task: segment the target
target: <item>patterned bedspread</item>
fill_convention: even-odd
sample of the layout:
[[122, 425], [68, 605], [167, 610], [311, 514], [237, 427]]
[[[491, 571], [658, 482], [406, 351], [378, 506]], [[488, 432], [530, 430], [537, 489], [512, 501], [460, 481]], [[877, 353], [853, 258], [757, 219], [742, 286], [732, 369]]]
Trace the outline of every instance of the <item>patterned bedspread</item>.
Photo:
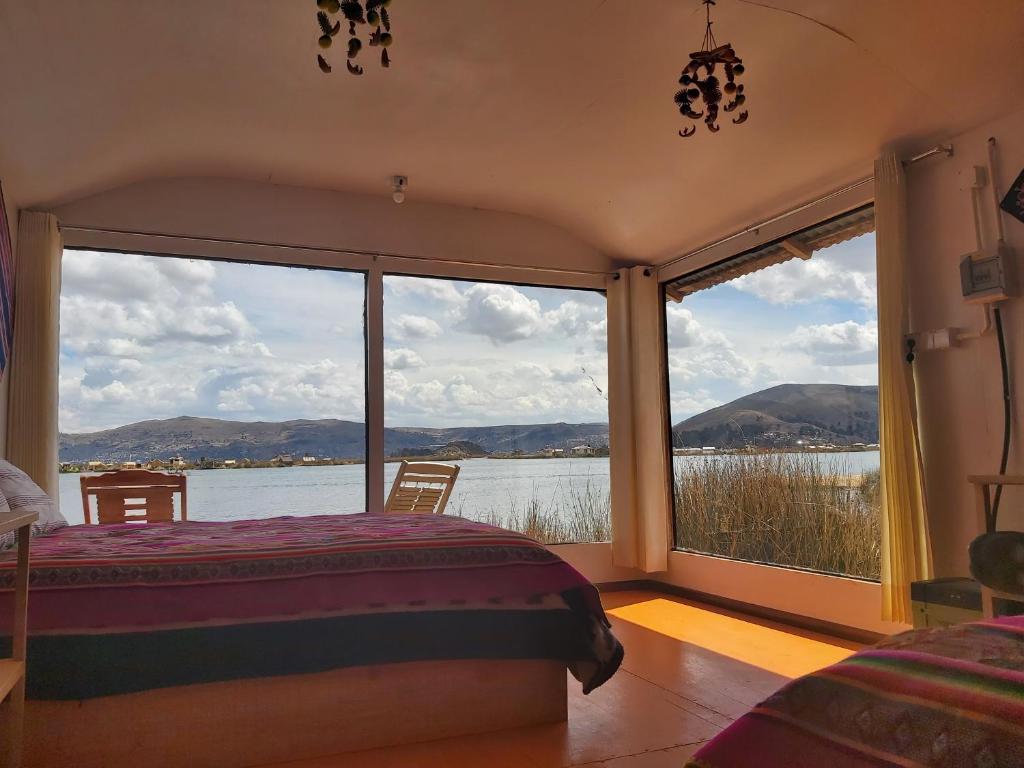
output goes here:
[[[29, 606], [29, 695], [36, 698], [80, 698], [196, 682], [326, 670], [342, 666], [442, 658], [554, 658], [564, 660], [588, 692], [612, 675], [622, 659], [622, 649], [610, 631], [596, 588], [558, 556], [526, 536], [451, 516], [356, 514], [240, 521], [68, 527], [33, 541]], [[0, 553], [0, 637], [0, 646], [9, 641], [15, 555]]]
[[900, 634], [817, 673], [795, 680], [734, 723], [695, 755], [691, 768], [855, 768], [930, 766], [977, 768], [1007, 768], [1024, 766], [1024, 616]]

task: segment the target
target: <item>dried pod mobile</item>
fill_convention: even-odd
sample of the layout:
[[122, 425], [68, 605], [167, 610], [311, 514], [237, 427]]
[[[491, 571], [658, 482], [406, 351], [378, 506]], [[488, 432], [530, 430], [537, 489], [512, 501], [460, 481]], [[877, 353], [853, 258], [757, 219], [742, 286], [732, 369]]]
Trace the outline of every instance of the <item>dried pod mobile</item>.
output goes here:
[[[391, 20], [388, 8], [391, 4], [391, 0], [321, 0], [317, 0], [318, 45], [325, 50], [330, 48], [334, 37], [341, 31], [342, 19], [332, 21], [331, 16], [340, 14], [348, 24], [349, 40], [347, 47], [347, 69], [352, 75], [363, 75], [364, 69], [355, 61], [365, 45], [358, 31], [361, 26], [368, 26], [372, 29], [366, 39], [366, 45], [388, 49], [392, 45]], [[316, 59], [320, 70], [329, 74], [333, 69], [321, 53]], [[381, 66], [388, 69], [392, 59], [386, 49], [381, 51]]]
[[[745, 103], [744, 86], [736, 81], [745, 71], [744, 65], [730, 44], [718, 45], [713, 33], [710, 11], [716, 0], [702, 0], [706, 7], [706, 28], [701, 50], [691, 54], [691, 59], [682, 72], [678, 83], [685, 88], [676, 92], [674, 101], [681, 115], [691, 120], [703, 119], [708, 130], [713, 133], [719, 132], [718, 118], [720, 110], [729, 113]], [[696, 133], [696, 126], [692, 125], [678, 132], [681, 137], [690, 137]], [[737, 125], [746, 122], [749, 113], [744, 110], [732, 122]], [[723, 84], [717, 74], [719, 65], [725, 80]], [[703, 110], [698, 110], [693, 107], [699, 101], [703, 104]], [[730, 100], [723, 104], [726, 95]]]

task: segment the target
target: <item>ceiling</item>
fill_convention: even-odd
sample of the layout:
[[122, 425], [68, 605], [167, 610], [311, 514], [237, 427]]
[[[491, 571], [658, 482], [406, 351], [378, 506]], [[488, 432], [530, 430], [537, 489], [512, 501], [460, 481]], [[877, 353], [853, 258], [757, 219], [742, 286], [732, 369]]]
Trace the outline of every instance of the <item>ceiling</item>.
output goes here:
[[750, 120], [682, 140], [676, 133], [683, 124], [672, 102], [678, 75], [703, 35], [703, 9], [698, 0], [652, 0], [643, 4], [592, 0], [394, 0], [393, 67], [383, 71], [366, 56], [367, 73], [359, 79], [346, 73], [339, 53], [331, 76], [317, 70], [314, 0], [177, 0], [173, 3], [112, 0], [70, 3], [0, 0], [0, 176], [20, 206], [47, 207], [138, 180], [190, 176], [224, 177], [386, 195], [391, 174], [410, 176], [410, 198], [532, 215], [563, 227], [612, 257], [661, 261], [866, 173], [881, 146], [892, 143], [914, 150], [1017, 108], [1024, 89], [1024, 3], [1019, 0], [717, 0], [715, 32], [744, 58]]

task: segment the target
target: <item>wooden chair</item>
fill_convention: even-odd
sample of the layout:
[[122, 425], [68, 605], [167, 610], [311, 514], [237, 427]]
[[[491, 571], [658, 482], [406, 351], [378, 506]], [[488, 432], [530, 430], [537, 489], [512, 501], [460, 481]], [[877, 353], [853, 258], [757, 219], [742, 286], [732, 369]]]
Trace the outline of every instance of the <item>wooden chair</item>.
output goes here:
[[98, 524], [112, 524], [130, 522], [172, 522], [174, 518], [173, 494], [180, 493], [181, 521], [187, 520], [187, 478], [183, 475], [174, 475], [141, 469], [129, 469], [116, 471], [93, 476], [81, 476], [80, 481], [85, 524], [93, 524], [90, 496], [96, 496]]
[[423, 514], [443, 514], [460, 470], [460, 466], [429, 462], [402, 462], [385, 506], [385, 512]]

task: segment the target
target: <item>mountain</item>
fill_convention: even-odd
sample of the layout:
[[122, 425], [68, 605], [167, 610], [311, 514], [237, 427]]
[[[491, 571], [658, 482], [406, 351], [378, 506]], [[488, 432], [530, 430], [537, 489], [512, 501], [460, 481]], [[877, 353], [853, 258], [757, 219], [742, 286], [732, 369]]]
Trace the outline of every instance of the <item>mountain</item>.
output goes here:
[[[92, 460], [119, 462], [132, 458], [143, 461], [180, 455], [188, 460], [233, 458], [265, 461], [282, 454], [338, 458], [365, 458], [365, 428], [363, 423], [338, 420], [298, 420], [282, 422], [239, 422], [207, 418], [179, 417], [170, 419], [146, 421], [93, 433], [60, 435], [60, 461], [76, 462]], [[742, 447], [750, 444], [768, 447], [787, 447], [798, 442], [843, 445], [878, 442], [877, 386], [813, 385], [785, 384], [755, 393], [682, 421], [673, 428], [674, 447]], [[468, 453], [535, 452], [547, 447], [563, 447], [584, 443], [607, 445], [609, 425], [600, 423], [580, 424], [547, 424], [444, 428], [416, 427], [386, 428], [384, 438], [386, 455], [425, 455], [449, 445]]]
[[822, 384], [784, 384], [743, 397], [680, 422], [673, 427], [673, 446], [678, 447], [742, 447], [746, 445], [769, 447], [784, 447], [793, 445], [802, 439], [805, 443], [845, 445], [857, 443], [873, 444], [878, 442], [878, 386], [857, 386]]
[[[99, 432], [60, 435], [59, 452], [61, 461], [76, 462], [92, 460], [119, 462], [132, 458], [141, 461], [180, 455], [188, 460], [233, 458], [265, 461], [282, 454], [340, 458], [365, 458], [365, 428], [363, 423], [338, 420], [298, 420], [283, 422], [242, 422], [184, 416], [170, 419], [145, 421]], [[429, 453], [428, 449], [450, 445], [478, 448], [487, 453], [515, 451], [534, 452], [549, 446], [557, 447], [584, 442], [607, 444], [608, 424], [557, 424], [454, 428], [385, 428], [385, 453], [389, 455], [408, 455]]]

